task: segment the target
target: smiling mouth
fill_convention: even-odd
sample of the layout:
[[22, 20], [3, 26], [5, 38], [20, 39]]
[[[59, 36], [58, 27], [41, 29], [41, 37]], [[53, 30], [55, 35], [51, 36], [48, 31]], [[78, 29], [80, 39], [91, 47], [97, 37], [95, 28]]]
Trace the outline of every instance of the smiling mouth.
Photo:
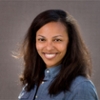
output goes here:
[[47, 59], [51, 59], [55, 57], [57, 54], [58, 53], [44, 53], [44, 55]]

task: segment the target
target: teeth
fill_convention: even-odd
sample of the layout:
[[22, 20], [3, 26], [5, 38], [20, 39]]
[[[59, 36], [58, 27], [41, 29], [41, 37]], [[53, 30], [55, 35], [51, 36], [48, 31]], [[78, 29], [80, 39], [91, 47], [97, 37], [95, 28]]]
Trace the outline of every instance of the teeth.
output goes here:
[[45, 54], [45, 57], [49, 59], [50, 59], [56, 56], [56, 54]]

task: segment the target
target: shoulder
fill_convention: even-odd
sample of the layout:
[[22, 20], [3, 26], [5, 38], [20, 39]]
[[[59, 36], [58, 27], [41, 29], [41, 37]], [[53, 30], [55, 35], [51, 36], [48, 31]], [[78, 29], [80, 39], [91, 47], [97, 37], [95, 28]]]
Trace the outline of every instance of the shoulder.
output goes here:
[[84, 77], [80, 76], [76, 77], [73, 81], [71, 85], [70, 92], [69, 91], [70, 96], [75, 98], [75, 100], [81, 100], [79, 99], [86, 100], [98, 100], [97, 93], [94, 85], [92, 81]]
[[94, 88], [94, 86], [93, 82], [89, 79], [86, 78], [82, 76], [77, 76], [79, 77], [76, 77], [73, 81], [71, 85], [71, 89], [78, 88], [76, 87], [80, 88], [78, 87], [83, 88], [84, 85], [84, 88], [89, 87]]

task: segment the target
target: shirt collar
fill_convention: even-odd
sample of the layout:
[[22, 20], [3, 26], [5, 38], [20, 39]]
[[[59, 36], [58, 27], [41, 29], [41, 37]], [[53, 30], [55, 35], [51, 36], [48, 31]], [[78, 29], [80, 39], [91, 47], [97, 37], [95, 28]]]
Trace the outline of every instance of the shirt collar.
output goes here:
[[48, 80], [53, 78], [57, 76], [56, 75], [59, 73], [61, 66], [62, 65], [57, 65], [59, 66], [55, 66], [50, 68], [45, 69], [44, 76], [45, 74], [44, 79], [44, 80]]

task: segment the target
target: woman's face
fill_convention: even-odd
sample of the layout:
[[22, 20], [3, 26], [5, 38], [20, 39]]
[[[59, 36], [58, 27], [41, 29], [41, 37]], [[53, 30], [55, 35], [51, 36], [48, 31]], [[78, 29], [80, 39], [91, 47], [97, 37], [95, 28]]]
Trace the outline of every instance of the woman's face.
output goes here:
[[36, 34], [36, 48], [38, 53], [43, 60], [46, 65], [47, 69], [48, 68], [59, 65], [60, 64], [63, 57], [65, 56], [67, 49], [69, 38], [68, 40], [68, 35], [66, 27], [60, 22], [50, 22], [46, 24], [39, 29]]

